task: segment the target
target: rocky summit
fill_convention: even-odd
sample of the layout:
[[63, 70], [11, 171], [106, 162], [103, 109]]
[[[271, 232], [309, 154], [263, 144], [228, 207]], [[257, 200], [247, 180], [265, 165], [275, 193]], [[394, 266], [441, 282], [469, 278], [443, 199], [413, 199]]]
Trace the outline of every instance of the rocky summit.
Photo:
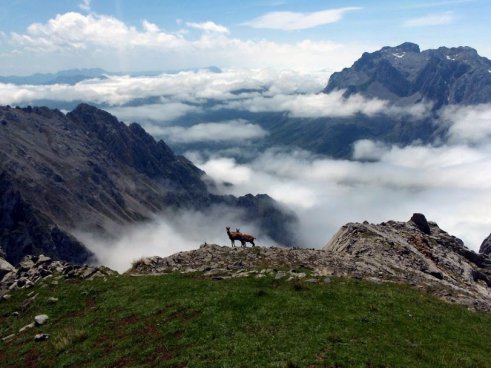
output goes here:
[[210, 244], [203, 244], [196, 250], [178, 253], [166, 258], [156, 257], [144, 258], [135, 262], [128, 273], [135, 275], [150, 274], [203, 272], [204, 276], [218, 279], [240, 277], [263, 277], [271, 274], [275, 277], [312, 282], [328, 282], [330, 276], [363, 278], [376, 282], [401, 282], [420, 288], [446, 301], [465, 305], [470, 308], [485, 311], [491, 311], [491, 259], [486, 255], [474, 253], [465, 247], [461, 240], [440, 229], [436, 223], [427, 221], [423, 214], [416, 214], [407, 222], [388, 221], [380, 224], [358, 223], [345, 224], [322, 249], [300, 249], [272, 247], [234, 248]]
[[422, 101], [432, 102], [435, 108], [450, 104], [475, 104], [491, 102], [491, 60], [484, 57], [479, 56], [476, 50], [469, 47], [441, 48], [421, 51], [418, 45], [407, 42], [395, 47], [385, 47], [373, 53], [366, 52], [350, 68], [346, 68], [339, 72], [332, 74], [324, 91], [328, 93], [337, 90], [345, 90], [345, 96], [360, 93], [364, 95], [407, 105]]

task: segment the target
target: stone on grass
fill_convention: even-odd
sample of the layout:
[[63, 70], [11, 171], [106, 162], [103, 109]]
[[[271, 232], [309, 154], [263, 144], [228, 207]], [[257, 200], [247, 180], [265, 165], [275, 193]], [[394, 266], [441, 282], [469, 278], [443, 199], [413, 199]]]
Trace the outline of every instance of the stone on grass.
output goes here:
[[33, 322], [29, 324], [24, 326], [23, 327], [19, 329], [19, 333], [21, 333], [25, 331], [34, 327], [35, 325], [35, 323]]
[[49, 318], [46, 314], [42, 314], [40, 315], [36, 315], [34, 319], [37, 325], [41, 325], [45, 323]]
[[37, 342], [41, 341], [46, 340], [49, 338], [49, 335], [44, 333], [40, 333], [35, 335], [34, 340]]

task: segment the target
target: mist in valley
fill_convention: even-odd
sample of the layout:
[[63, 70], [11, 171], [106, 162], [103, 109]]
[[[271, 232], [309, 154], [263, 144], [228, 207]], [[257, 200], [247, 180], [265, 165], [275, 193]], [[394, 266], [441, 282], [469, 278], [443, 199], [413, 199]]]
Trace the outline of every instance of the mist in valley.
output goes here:
[[[220, 73], [202, 71], [144, 77], [110, 77], [104, 80], [83, 81], [73, 86], [0, 86], [1, 104], [26, 104], [45, 99], [65, 101], [79, 100], [108, 105], [108, 110], [127, 123], [138, 122], [158, 139], [166, 141], [171, 147], [176, 146], [214, 181], [216, 193], [237, 195], [267, 193], [281, 204], [294, 211], [299, 218], [298, 242], [292, 246], [321, 248], [344, 223], [367, 221], [374, 223], [390, 220], [407, 221], [413, 212], [422, 212], [446, 231], [462, 239], [468, 247], [476, 251], [491, 229], [491, 217], [488, 210], [491, 204], [491, 129], [491, 105], [444, 107], [435, 113], [429, 104], [421, 103], [408, 107], [392, 105], [386, 101], [356, 95], [345, 99], [341, 93], [319, 94], [329, 77], [325, 72], [311, 73], [288, 71], [230, 69]], [[268, 136], [269, 131], [244, 115], [279, 112], [294, 118], [313, 119], [312, 124], [318, 124], [316, 117], [349, 117], [358, 114], [375, 117], [381, 114], [412, 120], [432, 116], [432, 123], [446, 131], [445, 139], [428, 145], [417, 141], [405, 146], [393, 145], [373, 140], [359, 140], [350, 147], [352, 154], [345, 159], [336, 159], [293, 147], [270, 147], [257, 151], [253, 146]], [[249, 224], [240, 223], [231, 209], [222, 209], [207, 213], [180, 213], [173, 216], [158, 216], [149, 223], [128, 228], [116, 241], [104, 242], [84, 233], [81, 238], [97, 255], [100, 262], [120, 270], [128, 268], [131, 261], [143, 256], [164, 255], [195, 248], [204, 242], [229, 245], [224, 226], [240, 227], [256, 236], [256, 230]], [[270, 239], [258, 237], [258, 245], [274, 245]], [[159, 101], [145, 104], [145, 97], [161, 95]], [[210, 119], [225, 110], [228, 119], [221, 120]]]

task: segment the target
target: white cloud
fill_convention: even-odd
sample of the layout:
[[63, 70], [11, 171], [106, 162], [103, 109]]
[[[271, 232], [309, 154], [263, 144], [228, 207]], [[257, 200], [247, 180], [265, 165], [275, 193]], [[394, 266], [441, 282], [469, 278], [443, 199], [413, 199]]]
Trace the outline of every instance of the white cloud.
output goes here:
[[438, 222], [442, 229], [463, 239], [475, 251], [491, 229], [491, 216], [487, 210], [491, 204], [491, 175], [489, 168], [491, 161], [491, 145], [477, 149], [461, 145], [436, 147], [412, 146], [402, 148], [373, 144], [379, 160], [375, 162], [362, 162], [321, 158], [301, 151], [287, 152], [268, 150], [251, 162], [239, 164], [230, 158], [218, 157], [197, 164], [218, 181], [238, 177], [233, 186], [222, 186], [222, 192], [231, 194], [267, 192], [279, 201], [292, 207], [300, 217], [301, 229], [301, 246], [320, 247], [325, 244], [338, 228], [348, 222], [367, 220], [374, 223], [390, 220], [407, 221], [414, 212], [422, 212], [431, 220]]
[[226, 142], [237, 145], [242, 145], [248, 140], [255, 140], [263, 138], [268, 133], [257, 125], [249, 123], [241, 119], [228, 121], [217, 123], [201, 123], [193, 125], [189, 127], [152, 125], [144, 125], [145, 129], [154, 136], [160, 137], [167, 141], [175, 143], [213, 142]]
[[436, 26], [449, 24], [453, 22], [455, 18], [453, 12], [447, 11], [447, 12], [436, 14], [432, 14], [420, 17], [408, 19], [403, 24], [403, 26], [408, 27], [417, 27]]
[[462, 106], [452, 105], [444, 108], [441, 114], [442, 123], [449, 126], [448, 136], [451, 143], [482, 144], [490, 141], [491, 135], [491, 104], [482, 104], [475, 106]]
[[242, 109], [253, 112], [287, 112], [293, 117], [308, 118], [331, 117], [345, 117], [354, 115], [360, 113], [370, 116], [378, 114], [399, 115], [408, 115], [416, 118], [420, 118], [427, 115], [430, 110], [431, 106], [422, 103], [409, 107], [397, 107], [384, 100], [366, 98], [361, 95], [352, 95], [346, 98], [343, 97], [343, 91], [335, 91], [328, 94], [321, 93], [309, 94], [277, 94], [270, 96], [268, 94], [260, 95], [256, 95], [246, 99], [227, 102], [225, 106], [235, 109]]
[[219, 73], [212, 73], [207, 71], [185, 72], [146, 77], [111, 76], [106, 79], [82, 81], [73, 86], [69, 85], [28, 85], [18, 86], [10, 84], [0, 84], [0, 104], [9, 104], [28, 103], [35, 100], [46, 99], [64, 101], [82, 100], [86, 102], [105, 103], [111, 105], [121, 105], [136, 99], [160, 96], [159, 103], [143, 106], [112, 109], [126, 120], [132, 120], [143, 117], [149, 120], [172, 120], [174, 115], [178, 116], [189, 111], [198, 111], [199, 107], [190, 105], [199, 104], [209, 99], [226, 100], [255, 96], [255, 93], [237, 95], [234, 91], [247, 90], [256, 90], [269, 95], [278, 94], [307, 93], [314, 93], [322, 89], [328, 77], [328, 73], [305, 73], [290, 71], [230, 69]]
[[[298, 42], [275, 42], [264, 39], [252, 40], [230, 37], [225, 27], [210, 21], [202, 23], [188, 23], [204, 31], [196, 40], [192, 35], [180, 31], [168, 32], [161, 30], [159, 26], [145, 20], [140, 27], [131, 26], [112, 16], [91, 13], [86, 15], [75, 12], [60, 14], [44, 23], [32, 23], [24, 33], [12, 33], [7, 36], [8, 51], [13, 58], [0, 60], [0, 67], [8, 73], [12, 70], [26, 70], [25, 73], [60, 69], [98, 66], [112, 71], [151, 70], [166, 68], [190, 68], [199, 66], [216, 65], [225, 68], [230, 66], [252, 68], [262, 67], [289, 68], [308, 70], [325, 68], [336, 70], [352, 63], [363, 51], [376, 49], [367, 45], [345, 45], [329, 41], [314, 41], [306, 39]], [[38, 61], [35, 68], [31, 62], [32, 58]]]
[[141, 46], [149, 47], [164, 46], [171, 49], [180, 46], [183, 41], [176, 35], [157, 31], [156, 26], [146, 21], [142, 22], [144, 30], [140, 31], [134, 27], [128, 26], [121, 21], [111, 16], [92, 14], [84, 15], [73, 12], [58, 15], [44, 24], [38, 23], [31, 24], [27, 30], [27, 34], [12, 33], [11, 41], [18, 46], [23, 46], [32, 50], [48, 52], [48, 51], [78, 49], [89, 50], [93, 47], [103, 47], [114, 49]]
[[[179, 102], [167, 101], [163, 98], [160, 104], [151, 104], [127, 107], [114, 107], [105, 109], [122, 120], [128, 123], [135, 122], [143, 123], [150, 122], [160, 122], [160, 123], [174, 120], [189, 113], [193, 113], [202, 111], [199, 107]], [[144, 127], [146, 128], [152, 125], [148, 124]], [[152, 134], [157, 132], [150, 131]]]
[[346, 8], [331, 9], [314, 12], [306, 13], [282, 11], [267, 13], [247, 22], [243, 24], [255, 28], [261, 28], [285, 30], [298, 30], [312, 28], [327, 24], [338, 22], [348, 12], [362, 9], [358, 7], [344, 7]]
[[189, 27], [201, 30], [207, 32], [213, 32], [226, 34], [230, 31], [224, 26], [217, 24], [212, 21], [207, 21], [200, 23], [188, 22], [185, 24]]

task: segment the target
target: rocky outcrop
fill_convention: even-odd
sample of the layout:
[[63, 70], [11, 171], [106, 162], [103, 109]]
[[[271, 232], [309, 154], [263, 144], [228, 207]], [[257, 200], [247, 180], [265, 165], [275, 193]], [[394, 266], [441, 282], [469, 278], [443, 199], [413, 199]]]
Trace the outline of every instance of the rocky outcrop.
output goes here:
[[426, 220], [423, 214], [416, 214], [409, 222], [399, 222], [391, 221], [377, 225], [366, 223], [350, 223], [342, 227], [323, 249], [293, 249], [273, 247], [235, 248], [204, 244], [199, 249], [187, 252], [181, 252], [165, 258], [157, 257], [144, 258], [135, 262], [128, 273], [133, 275], [146, 274], [158, 274], [174, 272], [201, 272], [206, 276], [219, 279], [245, 276], [262, 277], [269, 275], [276, 278], [302, 279], [311, 282], [323, 282], [325, 277], [338, 276], [364, 278], [376, 282], [401, 282], [423, 289], [444, 300], [465, 305], [471, 308], [491, 312], [491, 260], [485, 256], [477, 254], [465, 248], [461, 240], [440, 229], [436, 223]]
[[466, 248], [461, 240], [440, 229], [435, 222], [425, 222], [424, 215], [417, 214], [408, 222], [399, 222], [391, 221], [377, 225], [365, 223], [350, 223], [342, 227], [323, 249], [339, 254], [348, 254], [362, 260], [365, 264], [388, 273], [398, 280], [414, 285], [434, 288], [433, 293], [447, 300], [454, 301], [468, 305], [475, 305], [479, 308], [491, 309], [491, 260], [485, 256], [477, 254]]
[[324, 91], [328, 93], [337, 90], [345, 90], [345, 96], [359, 93], [369, 97], [382, 99], [405, 105], [421, 101], [431, 101], [434, 105], [435, 109], [447, 104], [475, 104], [491, 102], [491, 60], [478, 55], [477, 51], [469, 47], [462, 47], [450, 48], [442, 47], [421, 52], [418, 45], [407, 42], [395, 47], [385, 47], [373, 53], [364, 53], [360, 59], [355, 62], [351, 68], [346, 68], [339, 72], [332, 74]]
[[479, 253], [491, 256], [491, 233], [482, 243], [479, 250]]
[[37, 256], [25, 256], [22, 260], [15, 268], [12, 266], [4, 268], [4, 261], [0, 258], [0, 269], [5, 268], [4, 274], [0, 274], [0, 300], [6, 296], [10, 292], [16, 289], [30, 288], [40, 281], [52, 279], [55, 283], [57, 279], [64, 278], [89, 279], [117, 274], [117, 272], [102, 266], [98, 267], [94, 267], [86, 265], [80, 266], [57, 260], [54, 260], [44, 255]]

